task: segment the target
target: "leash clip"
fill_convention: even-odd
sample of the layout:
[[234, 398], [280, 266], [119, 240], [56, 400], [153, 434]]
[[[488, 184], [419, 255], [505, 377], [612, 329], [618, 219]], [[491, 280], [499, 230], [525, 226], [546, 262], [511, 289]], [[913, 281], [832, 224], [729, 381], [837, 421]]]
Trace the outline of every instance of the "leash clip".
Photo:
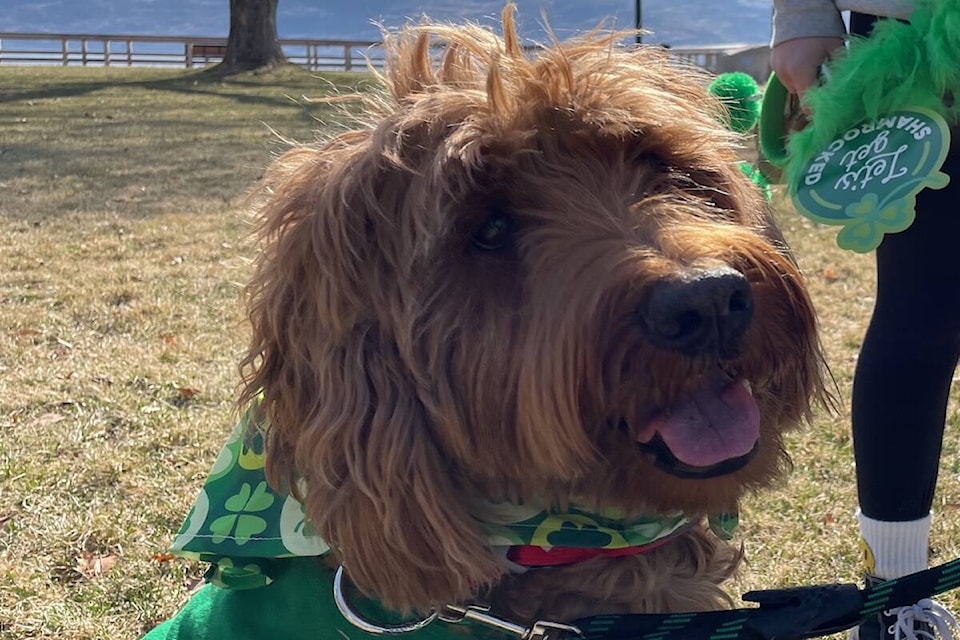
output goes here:
[[575, 626], [548, 621], [538, 621], [528, 628], [489, 613], [489, 607], [484, 605], [460, 605], [448, 604], [439, 609], [430, 610], [424, 617], [398, 624], [388, 625], [375, 622], [365, 618], [355, 611], [347, 599], [344, 586], [345, 574], [344, 568], [341, 564], [336, 571], [333, 583], [334, 601], [339, 611], [349, 623], [369, 634], [384, 636], [399, 635], [419, 631], [437, 619], [450, 624], [456, 624], [469, 620], [512, 635], [518, 640], [569, 640], [568, 636], [582, 637], [582, 632]]
[[439, 619], [448, 623], [458, 623], [469, 620], [488, 626], [513, 635], [519, 640], [559, 640], [566, 635], [582, 637], [582, 633], [580, 629], [574, 626], [550, 621], [539, 620], [529, 627], [526, 627], [490, 614], [488, 605], [447, 605], [438, 614]]
[[524, 640], [559, 640], [566, 635], [577, 636], [579, 639], [583, 637], [582, 632], [578, 627], [571, 625], [549, 621], [538, 621], [528, 630], [529, 634]]

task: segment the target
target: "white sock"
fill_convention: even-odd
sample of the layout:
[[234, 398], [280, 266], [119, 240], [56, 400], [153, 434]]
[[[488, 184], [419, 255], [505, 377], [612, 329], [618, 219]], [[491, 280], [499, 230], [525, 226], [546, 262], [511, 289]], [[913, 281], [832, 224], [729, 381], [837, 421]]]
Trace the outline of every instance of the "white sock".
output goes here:
[[905, 522], [888, 522], [875, 520], [864, 515], [858, 509], [857, 514], [859, 520], [862, 539], [861, 540], [865, 569], [870, 574], [883, 579], [893, 579], [928, 568], [929, 537], [931, 528], [932, 514], [917, 520]]

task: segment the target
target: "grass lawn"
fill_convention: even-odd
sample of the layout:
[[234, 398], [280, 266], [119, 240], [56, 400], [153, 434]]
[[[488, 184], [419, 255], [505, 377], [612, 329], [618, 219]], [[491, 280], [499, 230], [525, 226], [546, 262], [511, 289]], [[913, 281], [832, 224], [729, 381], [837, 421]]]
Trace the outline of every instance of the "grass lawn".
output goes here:
[[[311, 140], [316, 131], [339, 125], [327, 107], [299, 99], [353, 88], [362, 76], [333, 74], [318, 78], [296, 70], [216, 84], [197, 74], [168, 70], [0, 68], [0, 356], [0, 638], [136, 638], [178, 609], [202, 574], [202, 566], [164, 559], [161, 554], [182, 520], [232, 424], [231, 406], [238, 378], [235, 367], [247, 339], [238, 295], [247, 278], [252, 249], [242, 199], [284, 139]], [[789, 439], [797, 470], [783, 487], [746, 501], [741, 535], [749, 560], [735, 590], [858, 579], [852, 451], [847, 427], [852, 367], [872, 302], [872, 258], [843, 253], [834, 246], [832, 233], [785, 211], [782, 223], [808, 275], [824, 328], [824, 338], [843, 404], [839, 416], [818, 415], [815, 424]], [[936, 505], [933, 559], [938, 563], [960, 556], [959, 432], [948, 428]], [[949, 423], [959, 422], [953, 404]]]

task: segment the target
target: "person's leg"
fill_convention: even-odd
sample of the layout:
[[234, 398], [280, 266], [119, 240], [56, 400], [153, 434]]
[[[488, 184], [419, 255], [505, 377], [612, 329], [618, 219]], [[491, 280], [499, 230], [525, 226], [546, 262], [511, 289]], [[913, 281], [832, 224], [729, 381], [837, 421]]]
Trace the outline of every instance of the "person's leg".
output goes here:
[[[924, 191], [918, 196], [916, 222], [904, 232], [887, 236], [876, 252], [878, 286], [874, 311], [860, 353], [855, 374], [852, 406], [854, 443], [863, 534], [877, 561], [867, 568], [880, 577], [891, 578], [926, 568], [930, 510], [935, 488], [950, 384], [960, 353], [960, 283], [956, 269], [956, 244], [960, 236], [960, 216], [955, 203], [960, 196], [956, 187], [938, 191]], [[960, 181], [960, 165], [955, 154], [946, 170]], [[899, 523], [886, 527], [878, 523]]]
[[[917, 219], [907, 231], [886, 236], [877, 251], [877, 298], [856, 367], [852, 404], [853, 432], [865, 566], [869, 581], [894, 578], [927, 568], [932, 503], [935, 492], [949, 390], [960, 352], [960, 282], [956, 270], [955, 252], [960, 233], [960, 154], [955, 146], [943, 169], [953, 180], [944, 190], [926, 190], [917, 195]], [[854, 635], [861, 640], [892, 638], [891, 625], [901, 614], [894, 610], [862, 625]], [[850, 32], [866, 36], [872, 27], [874, 18], [853, 14]], [[928, 619], [933, 607], [937, 616], [945, 613], [937, 604], [909, 608], [919, 620]], [[911, 626], [922, 633], [932, 633], [932, 625]]]
[[[953, 376], [960, 354], [960, 286], [955, 257], [960, 231], [960, 155], [954, 150], [943, 169], [954, 180], [946, 189], [918, 194], [916, 220], [906, 231], [886, 236], [876, 252], [877, 292], [873, 314], [862, 345], [855, 372], [852, 405], [852, 421], [864, 563], [868, 584], [880, 579], [892, 579], [927, 568], [932, 505], [937, 479], [948, 397]], [[858, 640], [889, 640], [895, 637], [892, 626], [902, 621], [917, 633], [905, 637], [933, 638], [934, 618], [953, 620], [948, 611], [927, 600], [913, 607], [886, 612], [862, 624], [852, 635]]]

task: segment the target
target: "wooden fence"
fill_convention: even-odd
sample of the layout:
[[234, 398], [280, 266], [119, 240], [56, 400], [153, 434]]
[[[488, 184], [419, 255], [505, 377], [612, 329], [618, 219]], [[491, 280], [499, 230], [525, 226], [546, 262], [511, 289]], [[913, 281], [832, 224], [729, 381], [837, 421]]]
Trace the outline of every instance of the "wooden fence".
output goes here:
[[[223, 59], [227, 41], [222, 37], [182, 37], [133, 35], [57, 34], [0, 33], [0, 65], [119, 66], [162, 66], [193, 68], [216, 63]], [[289, 61], [312, 71], [365, 71], [369, 60], [376, 68], [383, 65], [383, 51], [379, 42], [365, 41], [304, 39], [281, 39], [280, 43]], [[722, 45], [706, 47], [672, 48], [671, 54], [711, 71], [722, 71], [724, 59], [745, 49], [746, 45]]]
[[[179, 37], [136, 35], [54, 34], [0, 33], [0, 65], [119, 66], [141, 66], [194, 68], [219, 62], [225, 53], [227, 41], [225, 37]], [[281, 39], [280, 44], [289, 61], [314, 71], [330, 70], [351, 71], [362, 71], [367, 69], [367, 56], [376, 67], [382, 65], [382, 52], [379, 42], [364, 41], [297, 39]]]

